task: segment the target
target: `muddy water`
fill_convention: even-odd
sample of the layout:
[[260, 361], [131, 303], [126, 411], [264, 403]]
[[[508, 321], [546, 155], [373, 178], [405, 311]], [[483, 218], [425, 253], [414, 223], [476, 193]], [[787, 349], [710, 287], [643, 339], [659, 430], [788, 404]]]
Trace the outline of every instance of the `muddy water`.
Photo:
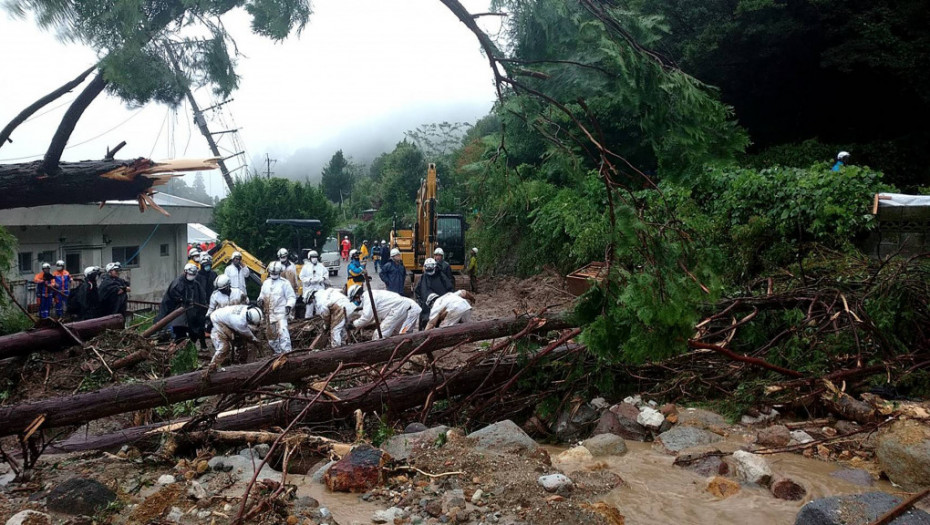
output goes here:
[[[794, 454], [779, 454], [766, 457], [775, 475], [787, 476], [803, 485], [809, 493], [803, 501], [792, 502], [774, 498], [765, 488], [743, 486], [739, 493], [724, 500], [718, 500], [706, 491], [707, 479], [691, 471], [673, 466], [674, 457], [652, 449], [652, 444], [627, 441], [629, 452], [623, 456], [596, 459], [607, 463], [609, 470], [621, 476], [626, 484], [599, 498], [616, 506], [626, 518], [626, 525], [651, 524], [672, 524], [679, 525], [702, 524], [793, 524], [797, 513], [803, 504], [810, 500], [826, 496], [864, 492], [876, 490], [894, 492], [894, 488], [887, 482], [878, 482], [872, 487], [862, 487], [830, 476], [831, 472], [845, 468], [837, 463], [824, 462]], [[591, 465], [558, 461], [555, 457], [564, 449], [553, 447], [548, 449], [553, 458], [553, 465], [568, 473]], [[742, 443], [726, 441], [716, 448], [727, 451], [736, 450]]]
[[321, 507], [326, 507], [332, 514], [336, 522], [344, 525], [356, 523], [371, 523], [371, 517], [375, 511], [383, 509], [388, 505], [367, 502], [361, 499], [360, 494], [342, 493], [337, 493], [329, 491], [324, 484], [312, 482], [311, 476], [292, 476], [288, 478], [297, 486], [297, 496], [309, 496], [319, 501]]

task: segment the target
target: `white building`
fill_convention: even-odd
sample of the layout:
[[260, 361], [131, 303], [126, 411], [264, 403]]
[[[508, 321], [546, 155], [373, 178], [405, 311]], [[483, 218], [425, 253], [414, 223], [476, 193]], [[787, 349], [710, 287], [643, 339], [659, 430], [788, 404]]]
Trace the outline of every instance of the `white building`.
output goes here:
[[35, 302], [33, 278], [41, 269], [41, 264], [47, 262], [53, 265], [59, 259], [65, 261], [67, 270], [74, 275], [82, 275], [84, 267], [92, 265], [103, 266], [116, 260], [122, 264], [124, 278], [131, 282], [130, 301], [159, 301], [170, 282], [180, 274], [186, 261], [188, 223], [209, 223], [212, 219], [212, 206], [157, 192], [153, 200], [171, 215], [166, 216], [150, 208], [141, 214], [136, 201], [107, 202], [102, 208], [96, 204], [46, 206], [0, 210], [0, 222], [18, 241], [17, 256], [8, 275], [18, 301], [31, 304]]

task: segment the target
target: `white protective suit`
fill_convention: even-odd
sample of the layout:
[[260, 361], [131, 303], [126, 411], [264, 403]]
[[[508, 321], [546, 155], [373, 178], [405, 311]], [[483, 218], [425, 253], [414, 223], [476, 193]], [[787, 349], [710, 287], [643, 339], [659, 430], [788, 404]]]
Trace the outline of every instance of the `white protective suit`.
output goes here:
[[206, 315], [210, 316], [213, 312], [222, 307], [246, 304], [248, 301], [244, 291], [233, 287], [228, 295], [223, 293], [219, 290], [214, 290], [210, 298], [208, 311]]
[[296, 268], [298, 267], [293, 263], [287, 260], [287, 264], [281, 262], [283, 269], [281, 277], [286, 279], [290, 283], [292, 287], [295, 292], [299, 289], [300, 284]]
[[431, 307], [428, 323], [425, 328], [427, 330], [438, 327], [445, 327], [454, 325], [458, 323], [464, 323], [470, 321], [472, 306], [463, 296], [468, 293], [464, 290], [446, 293], [435, 300]]
[[225, 268], [224, 273], [230, 280], [231, 286], [232, 288], [241, 290], [243, 294], [246, 294], [246, 280], [250, 275], [251, 272], [249, 268], [243, 264], [240, 268], [236, 268], [235, 264], [230, 264]]
[[[372, 290], [373, 297], [380, 321], [380, 326], [383, 337], [387, 338], [395, 334], [401, 334], [416, 331], [421, 310], [420, 306], [413, 300], [387, 290]], [[362, 312], [360, 317], [352, 323], [352, 327], [364, 327], [374, 323], [374, 316], [367, 290], [362, 295]], [[376, 329], [371, 340], [380, 339]]]
[[288, 280], [283, 275], [277, 279], [269, 278], [264, 281], [259, 298], [268, 319], [268, 325], [269, 329], [268, 336], [269, 343], [276, 354], [291, 352], [291, 342], [288, 329], [288, 318], [286, 307], [293, 308], [296, 302], [296, 295], [293, 288]]
[[247, 320], [248, 305], [233, 305], [219, 308], [210, 315], [213, 326], [211, 337], [215, 350], [211, 363], [211, 368], [222, 364], [234, 341], [237, 334], [247, 338], [258, 343], [258, 339], [252, 331]]
[[[330, 271], [319, 261], [315, 264], [306, 261], [302, 268], [299, 277], [303, 287], [303, 297], [306, 304], [310, 292], [322, 290], [329, 286], [328, 276]], [[304, 317], [309, 318], [312, 317], [309, 313]]]
[[322, 318], [329, 328], [330, 334], [330, 347], [336, 347], [344, 345], [347, 339], [347, 324], [359, 315], [361, 309], [353, 303], [342, 293], [338, 289], [328, 288], [314, 292], [312, 299], [307, 301], [306, 312], [306, 317], [310, 318], [318, 316]]

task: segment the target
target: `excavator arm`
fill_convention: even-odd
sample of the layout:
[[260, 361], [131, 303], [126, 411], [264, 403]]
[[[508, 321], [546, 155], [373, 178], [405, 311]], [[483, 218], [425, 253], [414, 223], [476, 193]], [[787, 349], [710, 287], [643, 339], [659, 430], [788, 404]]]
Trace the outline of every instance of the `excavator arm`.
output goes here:
[[260, 260], [247, 251], [237, 245], [231, 241], [225, 240], [209, 251], [213, 259], [214, 266], [221, 265], [227, 265], [231, 263], [233, 252], [239, 252], [242, 256], [242, 262], [251, 270], [250, 278], [257, 283], [261, 284], [265, 277], [265, 267]]

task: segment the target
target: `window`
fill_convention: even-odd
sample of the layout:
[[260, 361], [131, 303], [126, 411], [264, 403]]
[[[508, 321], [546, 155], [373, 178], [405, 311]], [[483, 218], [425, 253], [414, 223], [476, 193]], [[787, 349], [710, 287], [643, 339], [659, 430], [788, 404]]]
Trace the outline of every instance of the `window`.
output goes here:
[[18, 264], [20, 273], [30, 273], [33, 271], [32, 260], [32, 252], [19, 252], [18, 257]]
[[169, 244], [161, 244], [160, 247], [160, 256], [168, 256], [170, 255], [169, 248]]
[[[120, 262], [123, 267], [138, 267], [140, 264], [139, 246], [124, 246], [120, 247], [112, 247], [112, 261], [116, 262]], [[130, 257], [134, 257], [130, 262]]]
[[38, 253], [38, 259], [39, 263], [48, 263], [53, 266], [54, 266], [57, 260], [56, 252], [52, 250], [44, 251]]

